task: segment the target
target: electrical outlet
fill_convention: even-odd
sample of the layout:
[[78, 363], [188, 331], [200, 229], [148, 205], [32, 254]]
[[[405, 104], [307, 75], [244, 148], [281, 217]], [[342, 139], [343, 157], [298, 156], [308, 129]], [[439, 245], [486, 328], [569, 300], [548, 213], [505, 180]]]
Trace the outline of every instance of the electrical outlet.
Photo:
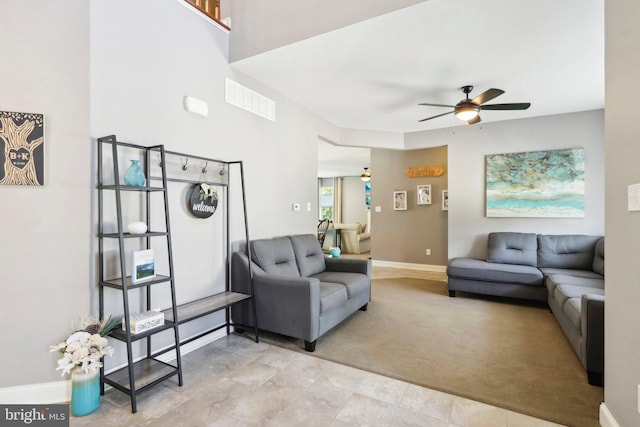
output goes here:
[[426, 249], [425, 255], [426, 254], [428, 256], [432, 255], [431, 254], [431, 249]]

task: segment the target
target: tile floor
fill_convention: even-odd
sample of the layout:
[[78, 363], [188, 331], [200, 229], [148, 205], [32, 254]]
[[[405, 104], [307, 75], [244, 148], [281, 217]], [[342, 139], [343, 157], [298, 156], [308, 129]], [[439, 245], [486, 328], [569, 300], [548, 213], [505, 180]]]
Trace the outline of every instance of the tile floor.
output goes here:
[[258, 344], [246, 338], [230, 335], [183, 356], [184, 387], [178, 387], [177, 380], [169, 380], [138, 397], [138, 413], [131, 414], [129, 397], [116, 390], [109, 391], [103, 396], [100, 408], [93, 414], [79, 418], [71, 418], [70, 426], [227, 426], [377, 426], [480, 427], [548, 427], [556, 424], [385, 377], [263, 343]]

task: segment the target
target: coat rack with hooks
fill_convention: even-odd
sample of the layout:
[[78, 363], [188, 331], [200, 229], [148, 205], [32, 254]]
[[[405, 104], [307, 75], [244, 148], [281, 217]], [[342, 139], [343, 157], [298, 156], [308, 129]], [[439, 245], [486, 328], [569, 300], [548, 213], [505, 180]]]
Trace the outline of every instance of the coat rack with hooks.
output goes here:
[[[196, 184], [201, 183], [205, 183], [212, 185], [227, 186], [229, 183], [229, 162], [222, 161], [216, 159], [182, 153], [169, 151], [165, 151], [165, 164], [167, 181], [190, 183]], [[150, 152], [149, 167], [150, 165], [150, 180], [160, 180], [162, 176], [161, 164], [159, 153]]]

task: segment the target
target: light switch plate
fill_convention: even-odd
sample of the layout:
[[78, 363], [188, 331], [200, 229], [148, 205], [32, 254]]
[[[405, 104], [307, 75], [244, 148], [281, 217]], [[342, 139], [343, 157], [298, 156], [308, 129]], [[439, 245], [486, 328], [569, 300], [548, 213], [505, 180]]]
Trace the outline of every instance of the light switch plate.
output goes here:
[[293, 203], [292, 206], [292, 210], [295, 211], [300, 211], [300, 203]]
[[634, 184], [628, 186], [628, 211], [640, 211], [640, 184]]
[[381, 206], [375, 206], [375, 211], [376, 213], [380, 213], [382, 209], [381, 210]]

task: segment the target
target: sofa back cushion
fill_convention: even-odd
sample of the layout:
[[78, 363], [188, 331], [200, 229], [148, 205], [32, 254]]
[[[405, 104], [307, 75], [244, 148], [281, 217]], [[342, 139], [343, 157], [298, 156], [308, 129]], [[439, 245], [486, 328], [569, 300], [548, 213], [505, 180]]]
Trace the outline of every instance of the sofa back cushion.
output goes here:
[[604, 276], [604, 237], [601, 237], [596, 244], [592, 267], [593, 271], [594, 271]]
[[293, 277], [300, 277], [300, 273], [297, 265], [293, 248], [290, 240], [286, 237], [278, 237], [279, 238], [253, 240], [251, 244], [251, 248], [252, 260], [267, 273]]
[[538, 235], [538, 267], [561, 268], [566, 269], [591, 270], [593, 265], [595, 246], [601, 236], [574, 235]]
[[289, 236], [293, 249], [297, 263], [297, 266], [301, 276], [306, 277], [322, 272], [326, 270], [325, 257], [317, 237], [311, 234], [306, 234], [304, 235], [299, 235]]
[[536, 234], [532, 233], [500, 232], [496, 232], [488, 234], [488, 256], [487, 261], [491, 263], [516, 264], [520, 265], [537, 266], [537, 247]]

